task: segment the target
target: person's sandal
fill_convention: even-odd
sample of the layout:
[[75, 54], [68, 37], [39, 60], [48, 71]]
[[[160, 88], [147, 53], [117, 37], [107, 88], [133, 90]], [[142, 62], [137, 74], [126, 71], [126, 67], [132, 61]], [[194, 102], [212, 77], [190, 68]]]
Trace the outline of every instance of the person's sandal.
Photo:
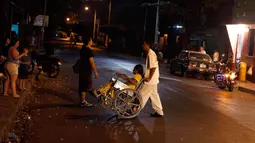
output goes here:
[[13, 95], [14, 98], [20, 98], [20, 95]]

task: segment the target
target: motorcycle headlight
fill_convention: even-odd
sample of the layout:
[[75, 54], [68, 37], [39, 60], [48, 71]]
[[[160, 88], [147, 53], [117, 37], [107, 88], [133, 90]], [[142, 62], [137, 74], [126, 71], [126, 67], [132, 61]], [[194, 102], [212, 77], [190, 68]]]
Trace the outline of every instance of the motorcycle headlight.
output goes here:
[[230, 78], [232, 79], [236, 78], [236, 74], [235, 73], [231, 73]]

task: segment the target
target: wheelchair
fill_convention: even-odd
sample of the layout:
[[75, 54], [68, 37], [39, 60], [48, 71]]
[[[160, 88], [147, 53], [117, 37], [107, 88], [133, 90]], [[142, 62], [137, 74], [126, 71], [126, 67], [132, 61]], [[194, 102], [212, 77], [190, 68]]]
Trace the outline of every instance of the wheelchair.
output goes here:
[[110, 80], [109, 84], [109, 88], [103, 92], [99, 94], [99, 99], [98, 97], [99, 103], [100, 105], [105, 108], [109, 108], [113, 110], [117, 115], [119, 118], [124, 119], [128, 119], [135, 118], [140, 112], [142, 108], [141, 105], [141, 99], [139, 94], [139, 90], [140, 90], [143, 84], [143, 79], [136, 85], [135, 89], [131, 89], [126, 83], [128, 82], [126, 80], [120, 77], [116, 74], [114, 74]]

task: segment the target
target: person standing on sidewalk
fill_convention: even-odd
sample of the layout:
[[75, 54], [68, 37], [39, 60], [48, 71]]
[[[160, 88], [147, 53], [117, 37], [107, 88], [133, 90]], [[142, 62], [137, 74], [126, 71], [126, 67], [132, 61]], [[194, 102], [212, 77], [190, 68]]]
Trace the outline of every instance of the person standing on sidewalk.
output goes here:
[[96, 67], [94, 60], [94, 56], [91, 49], [90, 49], [92, 45], [92, 41], [91, 38], [87, 37], [83, 37], [83, 45], [81, 50], [80, 51], [80, 62], [79, 81], [79, 86], [80, 102], [80, 106], [85, 106], [89, 107], [93, 106], [93, 105], [87, 102], [86, 99], [86, 93], [88, 92], [92, 92], [93, 94], [92, 85], [92, 69], [95, 75], [95, 78], [98, 78], [98, 75]]
[[16, 83], [18, 75], [19, 60], [25, 55], [25, 53], [19, 54], [18, 50], [17, 49], [19, 46], [19, 40], [17, 39], [12, 39], [12, 43], [10, 48], [8, 52], [7, 62], [5, 64], [6, 78], [4, 88], [4, 96], [8, 96], [9, 85], [11, 81], [11, 85], [12, 93], [14, 98], [18, 98], [20, 97], [17, 93], [16, 87]]
[[150, 115], [153, 117], [161, 117], [164, 115], [163, 110], [162, 104], [158, 93], [159, 74], [159, 67], [158, 63], [157, 56], [154, 51], [150, 49], [150, 44], [146, 41], [145, 40], [143, 47], [144, 52], [145, 50], [146, 56], [146, 69], [145, 73], [144, 84], [140, 90], [139, 92], [141, 96], [142, 102], [142, 108], [144, 108], [144, 107], [147, 102], [149, 98], [151, 99], [152, 107], [155, 111], [156, 112]]

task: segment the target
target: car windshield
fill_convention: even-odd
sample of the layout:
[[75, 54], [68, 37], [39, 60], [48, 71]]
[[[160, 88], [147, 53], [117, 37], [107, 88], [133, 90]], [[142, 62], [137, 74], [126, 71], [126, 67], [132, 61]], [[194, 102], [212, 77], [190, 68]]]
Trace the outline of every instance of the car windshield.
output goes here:
[[194, 53], [190, 53], [190, 59], [197, 60], [207, 61], [210, 62], [211, 60], [211, 59], [208, 55], [204, 54]]

